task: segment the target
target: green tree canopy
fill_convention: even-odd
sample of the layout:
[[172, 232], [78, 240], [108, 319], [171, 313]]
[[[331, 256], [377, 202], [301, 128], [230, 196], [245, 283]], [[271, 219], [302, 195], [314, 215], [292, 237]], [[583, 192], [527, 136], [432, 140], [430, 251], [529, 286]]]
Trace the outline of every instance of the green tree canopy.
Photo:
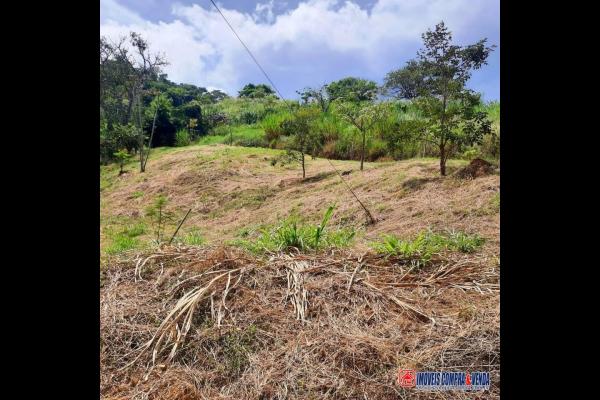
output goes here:
[[346, 101], [358, 102], [365, 101], [373, 101], [376, 97], [378, 88], [376, 83], [372, 81], [353, 77], [348, 77], [331, 83], [326, 86], [326, 91], [331, 101], [338, 99], [342, 99]]
[[269, 96], [275, 94], [274, 90], [269, 86], [265, 84], [260, 84], [256, 85], [249, 83], [242, 88], [239, 92], [239, 97], [256, 98], [260, 98]]
[[414, 100], [427, 122], [419, 134], [422, 139], [434, 144], [439, 150], [441, 176], [446, 174], [446, 162], [450, 155], [462, 145], [476, 143], [489, 129], [490, 125], [484, 114], [475, 110], [480, 104], [480, 95], [466, 88], [466, 84], [471, 76], [473, 70], [477, 70], [487, 63], [487, 58], [495, 46], [487, 47], [485, 38], [471, 45], [459, 46], [452, 43], [452, 35], [442, 21], [433, 30], [429, 30], [422, 35], [424, 47], [417, 52], [417, 59], [409, 61], [403, 69], [391, 72], [387, 75], [384, 86], [394, 91], [397, 97]]

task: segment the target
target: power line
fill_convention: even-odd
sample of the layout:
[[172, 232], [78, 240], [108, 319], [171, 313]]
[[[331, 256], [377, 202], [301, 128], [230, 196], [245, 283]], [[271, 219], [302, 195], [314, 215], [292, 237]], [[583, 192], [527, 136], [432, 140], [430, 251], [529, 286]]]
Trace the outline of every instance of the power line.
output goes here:
[[[246, 50], [250, 56], [259, 68], [276, 91], [282, 100], [287, 104], [289, 108], [293, 111], [293, 109], [290, 104], [286, 102], [282, 94], [255, 57], [250, 50], [242, 40], [227, 19], [213, 0], [210, 0], [213, 5], [222, 17], [236, 37], [240, 42]], [[369, 211], [366, 207], [361, 201], [342, 176], [331, 162], [329, 158], [326, 158], [332, 168], [337, 174], [344, 184], [349, 191], [354, 197], [366, 213], [368, 223], [374, 223], [375, 220]]]
[[285, 100], [283, 96], [279, 90], [263, 68], [246, 45], [239, 36], [235, 30], [221, 11], [218, 7], [213, 0], [210, 0], [213, 5], [219, 13], [237, 38], [244, 47], [250, 56], [265, 76], [266, 78], [277, 92], [281, 99]]

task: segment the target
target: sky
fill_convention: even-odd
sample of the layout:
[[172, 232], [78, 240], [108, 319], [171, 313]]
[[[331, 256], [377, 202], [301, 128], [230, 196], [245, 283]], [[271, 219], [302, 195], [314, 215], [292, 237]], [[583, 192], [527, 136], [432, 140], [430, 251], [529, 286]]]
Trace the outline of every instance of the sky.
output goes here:
[[[443, 20], [452, 33], [456, 45], [469, 45], [483, 38], [498, 46], [488, 59], [488, 65], [475, 72], [467, 85], [482, 94], [485, 101], [500, 100], [500, 0], [261, 0], [221, 0], [215, 2], [284, 96], [291, 99], [298, 99], [296, 91], [308, 87], [314, 87], [350, 76], [370, 79], [380, 84], [388, 72], [402, 67], [422, 46], [421, 34]], [[151, 51], [162, 53], [170, 63], [164, 70], [170, 80], [224, 91], [233, 96], [247, 83], [269, 83], [214, 8], [209, 0], [100, 0], [100, 34], [114, 40], [133, 31], [140, 33], [149, 41]]]

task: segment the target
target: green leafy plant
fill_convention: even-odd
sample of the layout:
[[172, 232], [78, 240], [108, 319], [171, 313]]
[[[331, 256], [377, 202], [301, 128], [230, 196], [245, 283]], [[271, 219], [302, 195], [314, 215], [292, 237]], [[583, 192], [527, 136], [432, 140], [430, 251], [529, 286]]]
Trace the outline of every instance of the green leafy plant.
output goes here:
[[300, 224], [297, 218], [292, 216], [283, 221], [281, 224], [273, 228], [262, 228], [258, 237], [254, 240], [239, 240], [234, 243], [242, 246], [253, 252], [259, 253], [263, 252], [286, 251], [294, 250], [302, 252], [311, 251], [317, 251], [321, 249], [335, 247], [339, 248], [349, 246], [355, 235], [354, 229], [346, 229], [326, 230], [326, 227], [333, 214], [335, 206], [330, 206], [325, 213], [321, 222], [319, 225], [306, 225]]
[[465, 253], [469, 253], [473, 252], [483, 244], [485, 240], [477, 234], [471, 235], [465, 233], [452, 230], [448, 231], [444, 234], [436, 233], [429, 231], [421, 231], [413, 240], [403, 240], [394, 235], [384, 235], [379, 242], [372, 243], [372, 246], [378, 253], [390, 256], [398, 256], [415, 260], [420, 265], [424, 265], [428, 263], [433, 255], [445, 251], [457, 251]]

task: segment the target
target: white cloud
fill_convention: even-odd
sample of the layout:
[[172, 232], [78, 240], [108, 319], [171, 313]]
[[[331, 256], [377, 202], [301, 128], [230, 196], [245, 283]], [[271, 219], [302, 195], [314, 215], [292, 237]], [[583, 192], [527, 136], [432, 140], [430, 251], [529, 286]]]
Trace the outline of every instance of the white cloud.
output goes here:
[[[409, 57], [414, 56], [414, 48], [419, 45], [421, 33], [443, 19], [451, 29], [458, 40], [465, 36], [469, 27], [476, 23], [481, 26], [482, 18], [490, 15], [482, 10], [497, 6], [498, 0], [378, 0], [370, 12], [350, 1], [324, 0], [309, 0], [282, 14], [274, 15], [273, 0], [257, 5], [254, 14], [246, 14], [220, 6], [221, 10], [242, 38], [268, 71], [294, 70], [294, 65], [287, 64], [280, 58], [306, 56], [305, 65], [327, 67], [328, 59], [310, 59], [310, 54], [328, 54], [342, 57], [350, 55], [364, 60], [363, 68], [383, 75], [390, 68], [386, 63], [392, 53], [402, 53]], [[195, 5], [187, 6], [175, 4], [171, 10], [175, 19], [171, 22], [149, 22], [111, 0], [101, 0], [101, 34], [114, 38], [132, 31], [138, 32], [148, 39], [153, 50], [163, 52], [170, 63], [165, 69], [171, 80], [205, 86], [220, 87], [233, 95], [251, 77], [256, 77], [257, 68], [215, 9]], [[324, 79], [314, 77], [316, 85]], [[342, 65], [330, 67], [343, 69]]]

